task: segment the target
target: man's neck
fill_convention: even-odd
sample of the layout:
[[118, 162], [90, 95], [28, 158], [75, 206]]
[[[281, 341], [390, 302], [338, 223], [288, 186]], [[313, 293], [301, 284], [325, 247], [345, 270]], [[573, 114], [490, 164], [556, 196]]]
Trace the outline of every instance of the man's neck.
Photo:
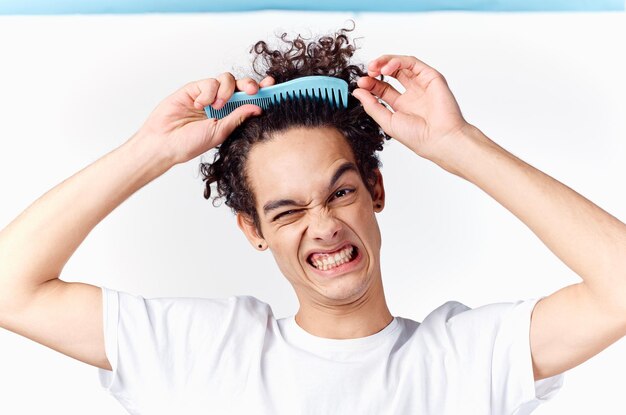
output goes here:
[[333, 339], [351, 339], [365, 337], [379, 332], [392, 322], [393, 318], [387, 306], [380, 279], [374, 288], [358, 302], [349, 306], [334, 308], [317, 304], [306, 304], [300, 303], [300, 308], [295, 317], [296, 323], [303, 329], [314, 336]]

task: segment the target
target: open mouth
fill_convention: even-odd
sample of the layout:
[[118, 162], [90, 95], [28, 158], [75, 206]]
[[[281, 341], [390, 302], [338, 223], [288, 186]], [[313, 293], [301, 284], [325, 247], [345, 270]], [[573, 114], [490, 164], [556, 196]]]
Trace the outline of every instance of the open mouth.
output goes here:
[[352, 261], [358, 256], [358, 249], [352, 245], [347, 245], [333, 252], [319, 253], [313, 253], [307, 258], [307, 262], [313, 267], [319, 270], [326, 271], [336, 268]]

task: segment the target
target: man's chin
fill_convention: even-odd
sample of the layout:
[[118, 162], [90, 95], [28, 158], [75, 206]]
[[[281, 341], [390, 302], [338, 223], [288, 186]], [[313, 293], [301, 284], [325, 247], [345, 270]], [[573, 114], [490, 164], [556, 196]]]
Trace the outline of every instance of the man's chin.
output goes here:
[[368, 282], [362, 275], [360, 275], [354, 279], [344, 279], [335, 281], [336, 284], [330, 283], [324, 286], [319, 293], [322, 296], [331, 304], [336, 305], [346, 305], [354, 303], [367, 296], [367, 294], [370, 289]]

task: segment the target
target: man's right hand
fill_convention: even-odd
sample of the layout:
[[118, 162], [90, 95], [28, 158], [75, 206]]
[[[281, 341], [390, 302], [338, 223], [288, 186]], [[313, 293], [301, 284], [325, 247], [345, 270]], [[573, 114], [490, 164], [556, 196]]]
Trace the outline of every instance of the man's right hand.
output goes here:
[[222, 108], [235, 91], [244, 91], [250, 95], [257, 94], [259, 87], [274, 85], [274, 79], [268, 76], [258, 83], [250, 77], [236, 80], [231, 73], [226, 72], [215, 78], [209, 78], [189, 83], [163, 100], [153, 111], [133, 139], [144, 141], [144, 145], [156, 151], [174, 164], [184, 163], [219, 145], [248, 117], [261, 114], [262, 109], [256, 105], [248, 104], [239, 107], [222, 119], [207, 118], [204, 108], [209, 105], [216, 109]]

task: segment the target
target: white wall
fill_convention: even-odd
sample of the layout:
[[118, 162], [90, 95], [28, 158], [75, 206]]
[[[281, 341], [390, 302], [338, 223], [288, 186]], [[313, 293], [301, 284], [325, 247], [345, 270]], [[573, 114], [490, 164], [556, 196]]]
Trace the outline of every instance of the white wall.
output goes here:
[[[0, 17], [0, 228], [6, 225], [35, 199], [66, 178], [124, 142], [135, 131], [158, 102], [186, 82], [247, 66], [249, 48], [256, 40], [272, 38], [283, 30], [312, 35], [336, 30], [350, 18], [356, 19], [360, 61], [366, 61], [384, 53], [413, 54], [444, 73], [467, 119], [508, 150], [565, 183], [621, 219], [626, 220], [626, 98], [625, 63], [626, 18], [625, 14], [477, 14], [469, 13], [369, 14], [273, 12], [178, 15]], [[470, 306], [542, 296], [581, 280], [548, 251], [520, 221], [475, 187], [412, 154], [395, 141], [381, 153], [389, 203], [379, 218], [384, 238], [383, 277], [391, 313], [421, 321], [428, 311], [453, 298]], [[271, 304], [278, 318], [297, 311], [297, 299], [268, 254], [253, 251], [234, 225], [234, 218], [227, 207], [214, 208], [203, 198], [197, 160], [176, 167], [135, 194], [94, 229], [65, 267], [61, 279], [84, 282], [144, 295], [220, 297], [249, 293]], [[0, 414], [124, 414], [123, 407], [99, 388], [96, 369], [4, 330], [0, 330]], [[563, 390], [536, 414], [625, 413], [622, 373], [626, 364], [626, 340], [622, 340], [584, 364], [568, 372]]]

